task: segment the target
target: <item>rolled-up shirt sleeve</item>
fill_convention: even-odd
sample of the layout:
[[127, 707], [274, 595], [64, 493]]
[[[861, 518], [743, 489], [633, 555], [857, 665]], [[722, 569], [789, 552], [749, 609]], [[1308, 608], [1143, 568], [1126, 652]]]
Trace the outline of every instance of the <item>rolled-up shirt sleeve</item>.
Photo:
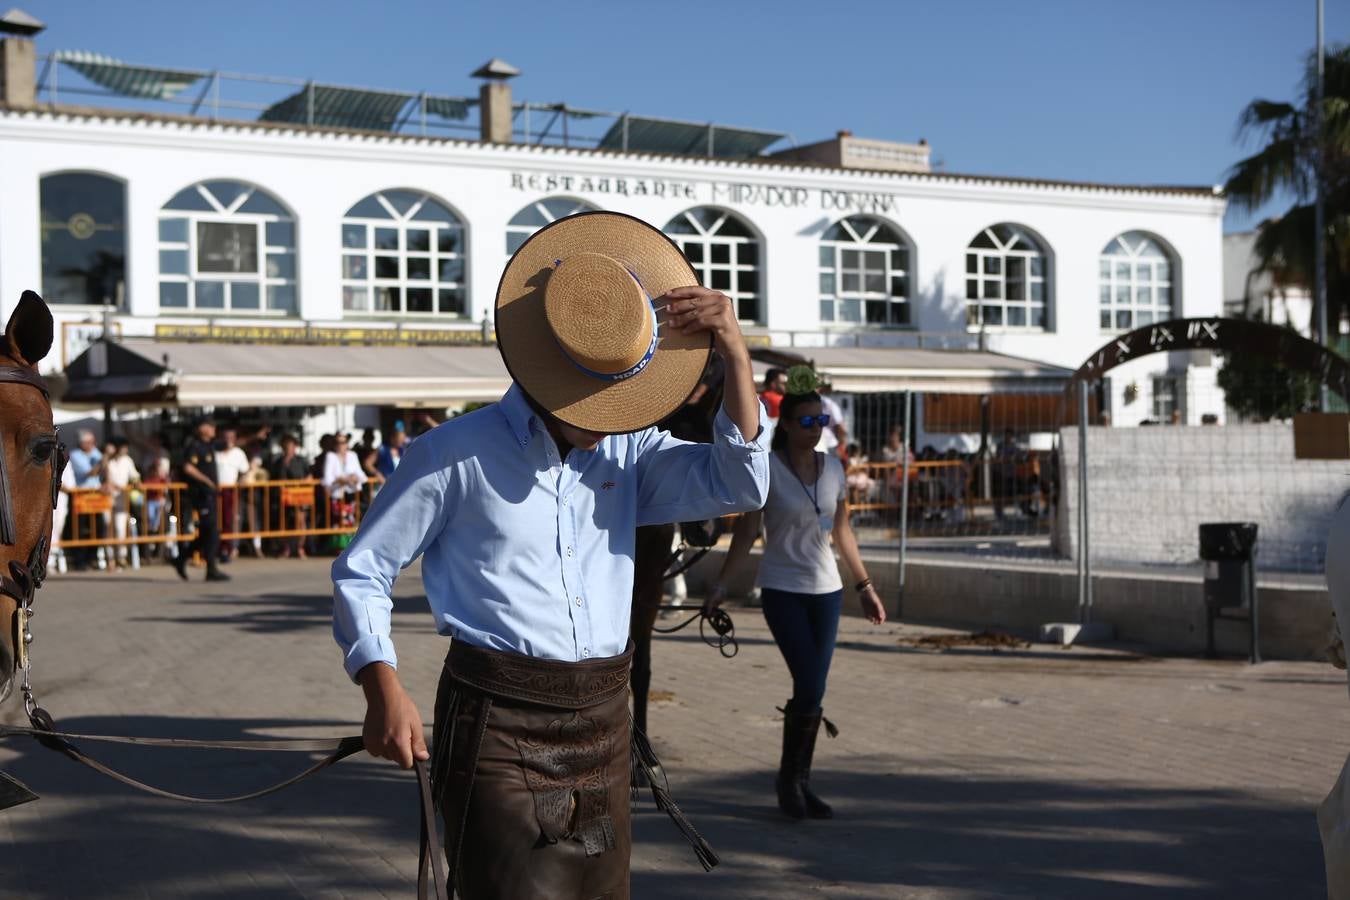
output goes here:
[[397, 669], [397, 658], [390, 635], [393, 587], [398, 575], [430, 546], [445, 528], [448, 514], [448, 476], [431, 441], [419, 441], [408, 449], [402, 462], [373, 501], [349, 547], [334, 561], [331, 571], [334, 588], [333, 634], [344, 654], [344, 668], [354, 681], [359, 670], [373, 662], [384, 662]]
[[758, 433], [750, 441], [744, 437], [723, 408], [714, 419], [714, 441], [710, 444], [683, 442], [664, 431], [651, 430], [639, 443], [638, 467], [640, 482], [637, 525], [641, 526], [710, 518], [762, 508], [767, 497], [769, 482], [767, 450], [768, 442], [767, 413], [760, 403]]

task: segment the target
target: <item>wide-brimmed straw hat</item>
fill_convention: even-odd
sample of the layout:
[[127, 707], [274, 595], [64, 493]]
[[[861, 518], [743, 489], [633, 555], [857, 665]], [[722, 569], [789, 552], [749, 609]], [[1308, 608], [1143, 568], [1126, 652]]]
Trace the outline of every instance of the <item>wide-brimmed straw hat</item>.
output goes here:
[[509, 373], [535, 402], [567, 424], [593, 432], [622, 434], [656, 424], [678, 409], [696, 387], [711, 353], [712, 336], [705, 332], [688, 335], [664, 330], [665, 312], [655, 301], [674, 288], [698, 284], [697, 276], [676, 245], [660, 231], [635, 217], [609, 212], [589, 212], [563, 218], [534, 233], [510, 258], [499, 284], [496, 301], [497, 342]]

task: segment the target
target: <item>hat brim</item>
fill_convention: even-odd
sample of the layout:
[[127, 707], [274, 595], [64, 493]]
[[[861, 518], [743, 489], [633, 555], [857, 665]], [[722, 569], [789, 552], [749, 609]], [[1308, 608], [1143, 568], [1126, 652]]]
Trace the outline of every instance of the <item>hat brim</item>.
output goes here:
[[607, 382], [582, 372], [563, 351], [551, 332], [545, 315], [544, 292], [557, 261], [580, 252], [602, 253], [627, 267], [654, 301], [673, 289], [699, 284], [697, 274], [671, 239], [642, 220], [620, 213], [598, 211], [581, 213], [558, 220], [535, 233], [513, 254], [500, 279], [496, 301], [497, 344], [510, 375], [534, 401], [565, 423], [584, 430], [607, 434], [631, 432], [655, 425], [675, 412], [696, 389], [712, 350], [712, 335], [704, 332], [687, 335], [664, 330], [665, 309], [657, 305], [659, 343], [652, 359], [641, 373], [622, 381]]

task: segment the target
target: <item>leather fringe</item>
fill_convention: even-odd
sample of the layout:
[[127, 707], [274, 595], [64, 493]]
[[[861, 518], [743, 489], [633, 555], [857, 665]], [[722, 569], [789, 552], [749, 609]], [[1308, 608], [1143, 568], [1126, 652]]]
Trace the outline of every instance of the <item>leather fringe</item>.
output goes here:
[[[657, 809], [666, 813], [681, 832], [694, 851], [705, 871], [711, 871], [720, 861], [715, 851], [691, 824], [683, 812], [673, 800], [665, 774], [647, 738], [640, 730], [632, 726], [632, 769], [641, 771], [646, 777]], [[634, 787], [635, 796], [638, 790]]]

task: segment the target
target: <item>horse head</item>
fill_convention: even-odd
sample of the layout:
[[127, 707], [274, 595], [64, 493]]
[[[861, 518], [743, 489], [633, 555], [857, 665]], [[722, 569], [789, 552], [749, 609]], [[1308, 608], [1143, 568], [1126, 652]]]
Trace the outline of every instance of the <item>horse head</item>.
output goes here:
[[0, 346], [0, 701], [9, 695], [24, 652], [25, 617], [21, 614], [45, 576], [53, 513], [65, 452], [57, 436], [46, 386], [36, 367], [49, 351], [53, 340], [53, 317], [43, 300], [36, 293], [26, 290], [8, 322]]

